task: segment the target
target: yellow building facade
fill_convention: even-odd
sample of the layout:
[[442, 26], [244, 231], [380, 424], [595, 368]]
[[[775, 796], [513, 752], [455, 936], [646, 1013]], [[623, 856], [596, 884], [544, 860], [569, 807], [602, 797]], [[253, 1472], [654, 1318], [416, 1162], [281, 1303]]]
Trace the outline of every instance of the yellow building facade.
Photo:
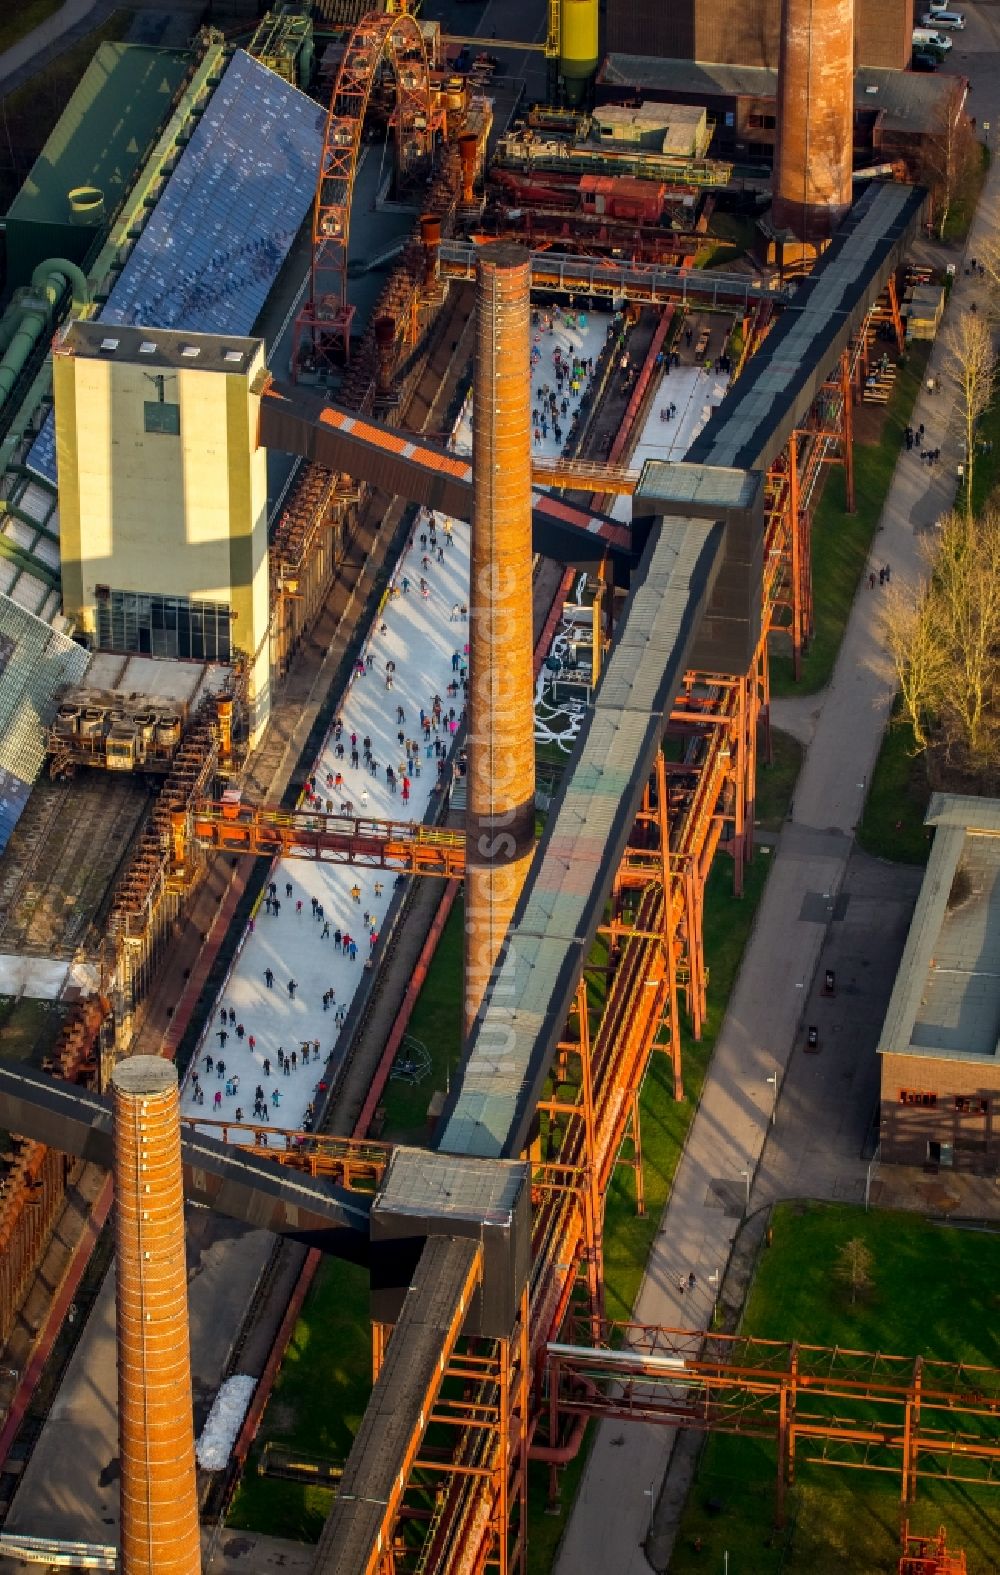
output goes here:
[[64, 613], [96, 648], [177, 659], [245, 661], [252, 741], [258, 738], [270, 711], [266, 452], [257, 446], [259, 399], [266, 376], [263, 342], [254, 339], [115, 326], [78, 320], [62, 330], [53, 347], [54, 386]]

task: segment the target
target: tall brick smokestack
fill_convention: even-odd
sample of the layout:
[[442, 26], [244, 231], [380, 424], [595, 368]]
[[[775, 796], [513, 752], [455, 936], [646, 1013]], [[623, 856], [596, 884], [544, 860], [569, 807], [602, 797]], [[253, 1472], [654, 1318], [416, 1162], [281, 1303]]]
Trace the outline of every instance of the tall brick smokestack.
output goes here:
[[469, 1035], [525, 879], [534, 839], [534, 726], [532, 652], [532, 521], [530, 391], [530, 256], [523, 248], [507, 243], [491, 243], [478, 250], [473, 400], [473, 512], [471, 533], [469, 707], [463, 1031]]
[[118, 1063], [112, 1075], [115, 1133], [114, 1181], [115, 1201], [122, 1575], [196, 1575], [202, 1567], [196, 1490], [177, 1074], [171, 1062], [152, 1056], [133, 1056]]
[[772, 217], [775, 228], [790, 230], [800, 240], [820, 245], [830, 237], [852, 202], [853, 86], [854, 65], [854, 0], [782, 0], [777, 103], [777, 128]]

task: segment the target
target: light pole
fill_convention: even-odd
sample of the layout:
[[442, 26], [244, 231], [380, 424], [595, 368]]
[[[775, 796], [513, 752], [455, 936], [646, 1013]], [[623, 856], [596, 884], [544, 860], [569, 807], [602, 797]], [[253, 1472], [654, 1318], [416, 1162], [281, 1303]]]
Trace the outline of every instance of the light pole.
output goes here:
[[649, 1510], [648, 1539], [652, 1539], [654, 1530], [654, 1517], [656, 1490], [655, 1481], [650, 1483], [650, 1486], [644, 1490], [644, 1494], [649, 1500]]
[[718, 1299], [720, 1284], [720, 1271], [717, 1269], [708, 1275], [708, 1282], [712, 1288], [712, 1300], [713, 1304], [710, 1322], [710, 1327], [714, 1327], [716, 1319], [718, 1307]]
[[773, 1126], [776, 1120], [776, 1111], [778, 1096], [778, 1075], [776, 1073], [767, 1076], [766, 1081], [771, 1086], [773, 1094], [770, 1118], [770, 1124]]
[[751, 1173], [750, 1169], [742, 1169], [740, 1173], [745, 1180], [746, 1188], [746, 1212], [749, 1212], [750, 1205], [751, 1183]]

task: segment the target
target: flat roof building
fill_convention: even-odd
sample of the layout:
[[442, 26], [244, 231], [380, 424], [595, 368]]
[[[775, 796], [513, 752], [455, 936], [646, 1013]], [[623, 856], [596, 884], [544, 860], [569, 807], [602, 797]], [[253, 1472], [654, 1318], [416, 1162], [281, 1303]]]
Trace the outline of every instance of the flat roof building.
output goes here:
[[[656, 104], [674, 113], [680, 105], [707, 109], [711, 155], [722, 158], [768, 160], [772, 157], [776, 132], [777, 67], [715, 59], [697, 60], [612, 51], [604, 58], [595, 80], [598, 123], [608, 115], [607, 106], [640, 97], [644, 114], [653, 114]], [[906, 160], [915, 176], [919, 175], [922, 150], [928, 138], [940, 137], [942, 126], [954, 122], [964, 106], [969, 83], [963, 76], [947, 72], [921, 74], [873, 65], [859, 65], [854, 74], [853, 152], [861, 164], [872, 158]]]
[[935, 793], [926, 819], [937, 830], [877, 1050], [881, 1060], [881, 1158], [891, 1162], [937, 1165], [987, 1174], [997, 1171], [1000, 1158], [1000, 954], [1000, 800]]
[[260, 392], [266, 376], [263, 341], [252, 338], [76, 321], [61, 330], [53, 349], [64, 611], [97, 650], [200, 662], [245, 662], [252, 734], [255, 740], [268, 716], [269, 673], [266, 452], [257, 445]]

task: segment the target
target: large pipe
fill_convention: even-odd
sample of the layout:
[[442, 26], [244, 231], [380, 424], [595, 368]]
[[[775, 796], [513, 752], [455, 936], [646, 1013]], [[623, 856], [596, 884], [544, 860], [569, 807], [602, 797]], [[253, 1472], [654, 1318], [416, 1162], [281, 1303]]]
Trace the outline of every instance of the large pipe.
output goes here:
[[854, 0], [782, 0], [778, 74], [777, 133], [772, 217], [775, 229], [791, 231], [798, 239], [818, 246], [827, 241], [852, 203]]
[[531, 571], [532, 537], [530, 390], [530, 254], [514, 244], [493, 242], [478, 251], [473, 397], [472, 508], [470, 583], [470, 667], [463, 1028], [466, 1038], [473, 1027], [527, 872], [534, 836], [534, 744]]
[[175, 1066], [158, 1056], [132, 1056], [120, 1062], [111, 1074], [114, 1108], [114, 1165], [122, 1575], [191, 1575], [202, 1568], [195, 1472], [178, 1088]]
[[31, 277], [31, 294], [7, 309], [14, 317], [14, 327], [9, 334], [3, 331], [5, 341], [0, 364], [0, 410], [4, 406], [43, 334], [50, 326], [55, 308], [68, 286], [72, 289], [73, 307], [78, 310], [88, 303], [89, 293], [86, 278], [76, 264], [64, 259], [54, 259], [38, 264]]

